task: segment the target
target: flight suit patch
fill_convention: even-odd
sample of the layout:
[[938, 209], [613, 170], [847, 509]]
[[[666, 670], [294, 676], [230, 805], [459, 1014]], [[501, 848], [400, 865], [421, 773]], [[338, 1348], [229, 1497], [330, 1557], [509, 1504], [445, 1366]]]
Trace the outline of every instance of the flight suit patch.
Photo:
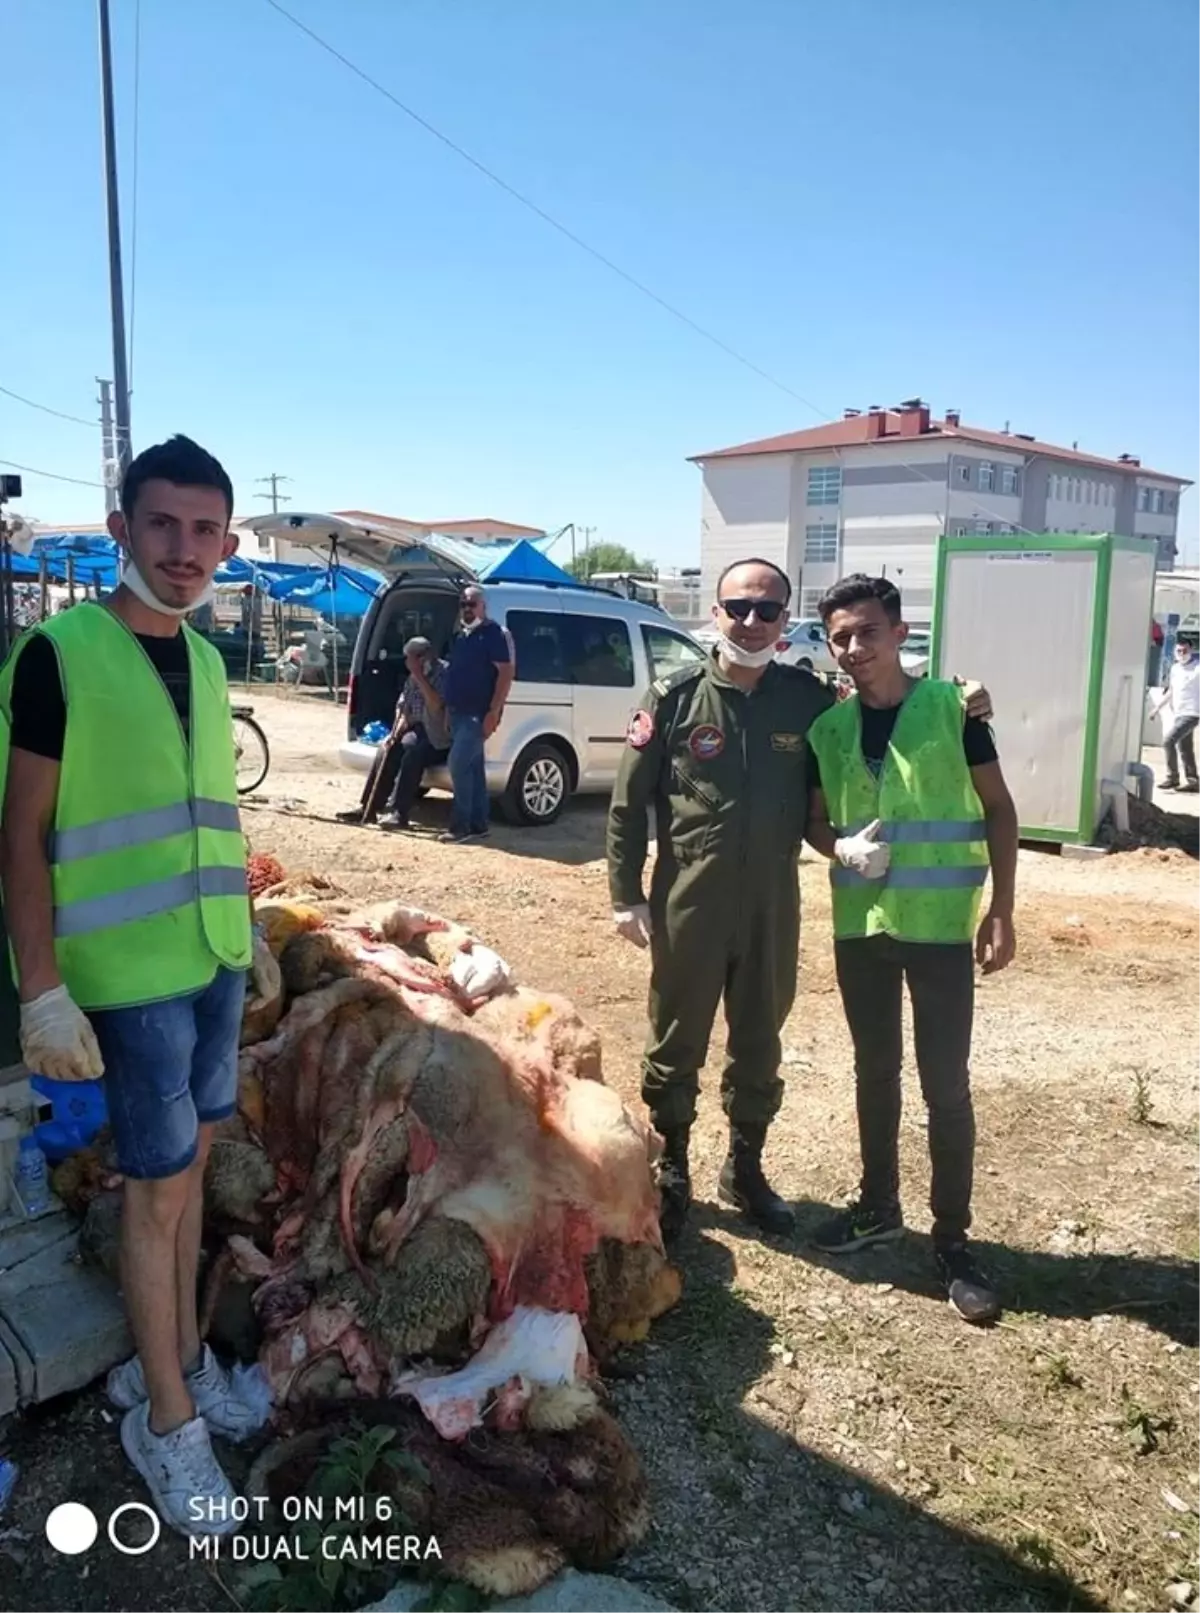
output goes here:
[[627, 742], [632, 748], [640, 750], [649, 745], [654, 736], [654, 719], [646, 710], [638, 710], [631, 716], [627, 729]]
[[693, 730], [688, 740], [689, 750], [695, 759], [702, 762], [714, 760], [721, 755], [725, 746], [725, 735], [721, 729], [713, 725], [702, 725]]
[[804, 742], [803, 735], [794, 733], [772, 733], [770, 737], [771, 746], [774, 751], [793, 754], [797, 754], [802, 750]]

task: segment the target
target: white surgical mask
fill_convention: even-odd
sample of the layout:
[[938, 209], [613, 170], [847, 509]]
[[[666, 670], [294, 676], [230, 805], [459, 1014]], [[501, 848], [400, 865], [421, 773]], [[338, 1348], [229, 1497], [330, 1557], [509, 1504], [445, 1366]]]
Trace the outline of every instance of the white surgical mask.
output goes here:
[[165, 604], [155, 596], [133, 561], [128, 559], [121, 573], [120, 581], [138, 600], [149, 608], [168, 617], [182, 619], [211, 601], [216, 593], [211, 579], [199, 598], [187, 606], [181, 608]]
[[775, 658], [776, 648], [775, 641], [760, 651], [750, 651], [739, 645], [725, 635], [721, 635], [718, 640], [718, 651], [720, 656], [733, 665], [744, 668], [758, 668], [765, 667]]

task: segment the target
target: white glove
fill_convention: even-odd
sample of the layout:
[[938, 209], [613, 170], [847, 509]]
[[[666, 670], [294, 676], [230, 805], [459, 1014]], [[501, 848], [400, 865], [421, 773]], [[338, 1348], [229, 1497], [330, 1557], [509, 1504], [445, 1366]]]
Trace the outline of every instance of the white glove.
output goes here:
[[470, 948], [459, 951], [451, 963], [450, 974], [453, 981], [470, 1001], [475, 1002], [489, 998], [511, 981], [511, 968], [498, 954], [488, 947], [473, 942]]
[[639, 904], [629, 909], [614, 909], [613, 919], [618, 935], [640, 948], [646, 948], [651, 942], [651, 923], [650, 910], [648, 904]]
[[834, 847], [834, 857], [840, 864], [870, 880], [882, 879], [887, 872], [890, 864], [890, 845], [877, 839], [882, 823], [877, 819], [857, 834], [837, 840]]
[[65, 986], [59, 986], [20, 1007], [20, 1044], [24, 1062], [32, 1072], [53, 1080], [80, 1081], [100, 1078], [105, 1073], [100, 1049], [89, 1021], [72, 1000]]

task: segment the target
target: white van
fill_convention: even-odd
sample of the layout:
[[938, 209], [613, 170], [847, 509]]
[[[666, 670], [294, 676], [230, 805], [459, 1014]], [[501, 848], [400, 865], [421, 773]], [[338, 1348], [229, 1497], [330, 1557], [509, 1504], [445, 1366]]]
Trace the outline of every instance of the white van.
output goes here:
[[[511, 822], [537, 826], [553, 823], [573, 793], [608, 793], [614, 783], [631, 713], [652, 681], [705, 659], [705, 650], [657, 607], [584, 585], [484, 581], [489, 616], [509, 632], [515, 653], [515, 677], [501, 726], [486, 745], [488, 787]], [[342, 555], [395, 573], [372, 601], [361, 625], [352, 660], [347, 738], [338, 754], [343, 766], [367, 772], [377, 751], [359, 737], [367, 724], [392, 721], [406, 674], [402, 645], [421, 634], [444, 654], [456, 628], [461, 587], [476, 581], [469, 546], [352, 525], [336, 517], [281, 515], [255, 518], [251, 527], [315, 545], [326, 531]], [[450, 789], [448, 771], [440, 767], [425, 774], [429, 787]]]
[[[485, 754], [489, 788], [510, 821], [532, 826], [552, 823], [574, 792], [609, 792], [615, 780], [630, 715], [649, 684], [684, 665], [704, 660], [704, 651], [656, 609], [590, 588], [503, 582], [484, 587], [490, 617], [509, 633], [515, 655], [515, 676], [501, 726], [488, 742]], [[348, 738], [339, 751], [343, 766], [368, 771], [376, 750], [358, 737], [367, 723], [391, 722], [405, 675], [402, 645], [419, 633], [444, 650], [456, 625], [461, 584], [446, 580], [400, 578], [376, 597], [363, 621], [353, 657]], [[451, 787], [446, 769], [429, 770], [425, 783], [438, 789]]]

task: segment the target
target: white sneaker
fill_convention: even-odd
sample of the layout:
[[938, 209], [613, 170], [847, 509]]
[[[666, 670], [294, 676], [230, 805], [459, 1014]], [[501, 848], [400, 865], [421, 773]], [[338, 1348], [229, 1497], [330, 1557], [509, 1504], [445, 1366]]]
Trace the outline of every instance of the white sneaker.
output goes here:
[[[220, 1365], [210, 1347], [206, 1343], [202, 1348], [200, 1365], [185, 1380], [199, 1417], [203, 1419], [210, 1431], [235, 1441], [247, 1438], [259, 1430], [265, 1420], [259, 1409], [250, 1405], [235, 1392], [228, 1371]], [[106, 1390], [111, 1403], [122, 1411], [128, 1411], [148, 1400], [148, 1391], [139, 1357], [135, 1356], [111, 1370], [107, 1380]]]
[[233, 1514], [236, 1493], [216, 1460], [205, 1423], [199, 1416], [160, 1437], [149, 1428], [149, 1403], [144, 1401], [129, 1411], [121, 1422], [120, 1435], [124, 1451], [145, 1482], [160, 1518], [182, 1535], [230, 1535], [240, 1526]]

